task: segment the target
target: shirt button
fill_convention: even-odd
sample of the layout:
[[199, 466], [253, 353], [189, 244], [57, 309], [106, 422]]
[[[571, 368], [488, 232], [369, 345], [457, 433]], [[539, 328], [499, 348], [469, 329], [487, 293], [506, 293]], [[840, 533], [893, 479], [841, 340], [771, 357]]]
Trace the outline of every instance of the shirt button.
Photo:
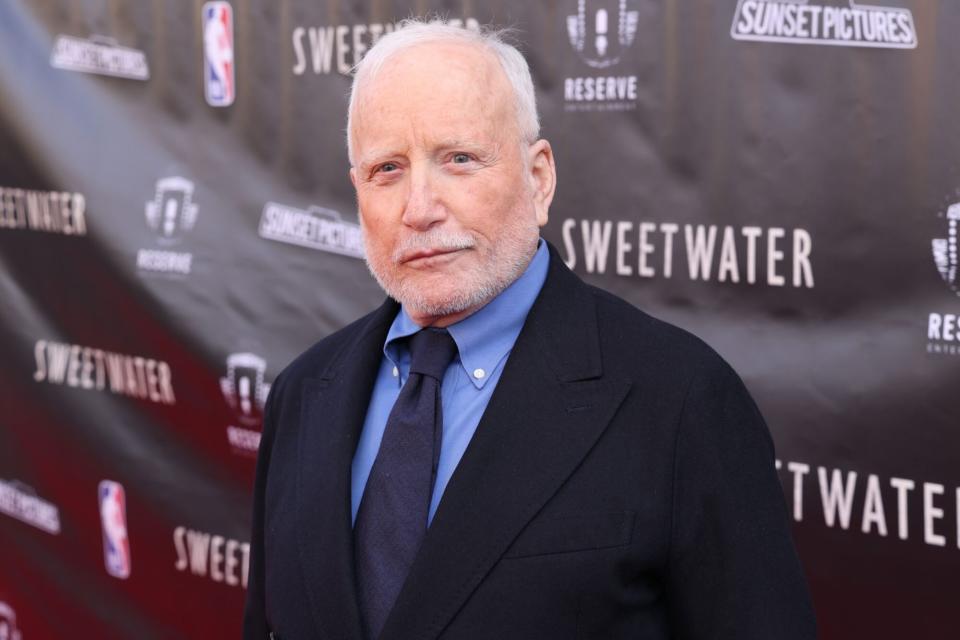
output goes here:
[[483, 368], [478, 368], [473, 371], [473, 377], [479, 380], [479, 379], [483, 379], [486, 374]]
[[398, 369], [395, 365], [392, 370], [392, 374], [394, 377], [398, 377], [399, 373]]

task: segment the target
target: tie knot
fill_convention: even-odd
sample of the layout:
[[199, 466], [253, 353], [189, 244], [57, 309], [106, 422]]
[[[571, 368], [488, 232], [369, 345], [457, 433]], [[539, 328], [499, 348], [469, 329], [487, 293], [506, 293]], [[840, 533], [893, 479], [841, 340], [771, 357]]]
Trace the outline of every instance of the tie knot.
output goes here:
[[446, 330], [439, 330], [423, 329], [412, 336], [409, 342], [411, 357], [410, 372], [428, 376], [440, 381], [447, 367], [453, 359], [457, 351], [456, 343]]

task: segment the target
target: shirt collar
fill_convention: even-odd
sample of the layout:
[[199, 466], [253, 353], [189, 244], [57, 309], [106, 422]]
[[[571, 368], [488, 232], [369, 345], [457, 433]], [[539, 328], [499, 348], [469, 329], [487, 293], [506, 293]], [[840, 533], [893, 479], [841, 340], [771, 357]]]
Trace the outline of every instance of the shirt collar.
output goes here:
[[[549, 261], [549, 253], [545, 242], [540, 240], [537, 250], [523, 274], [492, 300], [476, 312], [447, 328], [457, 345], [460, 363], [476, 388], [483, 388], [498, 364], [511, 350], [521, 330], [527, 315], [545, 282]], [[413, 335], [421, 329], [401, 307], [388, 332], [384, 346], [384, 354], [397, 367], [405, 370], [409, 363], [409, 354], [400, 339]]]

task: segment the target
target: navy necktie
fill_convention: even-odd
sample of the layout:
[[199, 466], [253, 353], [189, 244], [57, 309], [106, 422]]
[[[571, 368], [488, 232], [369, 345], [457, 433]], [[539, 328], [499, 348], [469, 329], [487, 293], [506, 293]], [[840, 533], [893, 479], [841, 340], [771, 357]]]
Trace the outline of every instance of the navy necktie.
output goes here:
[[389, 415], [382, 440], [363, 493], [354, 528], [355, 560], [358, 585], [358, 599], [367, 637], [372, 639], [378, 636], [409, 571], [427, 529], [428, 512], [436, 473], [442, 435], [442, 414], [440, 386], [444, 372], [456, 353], [456, 344], [447, 331], [424, 329], [413, 336], [409, 343], [411, 358], [410, 373]]

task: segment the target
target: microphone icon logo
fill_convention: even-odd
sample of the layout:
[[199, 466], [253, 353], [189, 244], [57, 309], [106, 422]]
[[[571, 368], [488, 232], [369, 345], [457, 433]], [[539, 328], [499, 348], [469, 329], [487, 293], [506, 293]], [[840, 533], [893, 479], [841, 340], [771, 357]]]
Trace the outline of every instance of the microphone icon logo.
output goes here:
[[566, 25], [570, 44], [585, 63], [591, 67], [600, 69], [610, 67], [618, 63], [624, 53], [633, 43], [636, 37], [640, 15], [636, 8], [637, 0], [609, 0], [605, 2], [596, 0], [577, 0], [577, 14], [567, 16]]
[[960, 202], [948, 206], [945, 217], [947, 222], [947, 238], [936, 238], [932, 240], [932, 251], [935, 264], [942, 278], [953, 291], [960, 295], [960, 259], [958, 259], [958, 251], [960, 228]]
[[596, 33], [595, 44], [598, 56], [601, 58], [605, 57], [608, 43], [606, 35], [608, 26], [608, 14], [606, 9], [600, 9], [596, 11], [595, 20], [595, 31]]
[[148, 225], [158, 233], [158, 239], [163, 243], [170, 244], [179, 241], [180, 232], [191, 230], [195, 224], [198, 213], [198, 206], [192, 202], [194, 185], [191, 181], [179, 176], [161, 178], [156, 183], [156, 192], [153, 200], [145, 202], [145, 215]]
[[228, 356], [226, 363], [227, 369], [226, 376], [220, 379], [221, 391], [227, 404], [232, 408], [239, 423], [245, 426], [255, 426], [260, 423], [261, 415], [271, 384], [265, 381], [266, 359], [252, 353], [235, 353]]

